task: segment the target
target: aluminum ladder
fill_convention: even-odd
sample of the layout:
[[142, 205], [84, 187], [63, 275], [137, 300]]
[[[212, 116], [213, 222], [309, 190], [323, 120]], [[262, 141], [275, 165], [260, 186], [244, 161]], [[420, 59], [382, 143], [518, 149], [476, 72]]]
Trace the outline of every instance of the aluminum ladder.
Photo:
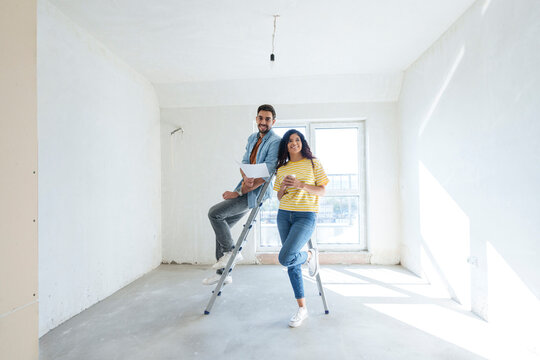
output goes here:
[[[263, 203], [264, 194], [265, 194], [275, 174], [273, 174], [265, 183], [257, 198], [257, 205], [252, 210], [246, 222], [243, 226], [242, 232], [233, 248], [233, 252], [215, 288], [212, 292], [212, 295], [204, 312], [205, 315], [209, 315], [217, 297], [221, 295], [224, 285], [225, 278], [233, 271], [234, 265], [234, 261], [238, 253], [241, 252], [243, 246], [252, 227], [256, 217]], [[321, 279], [320, 272], [316, 276], [316, 280], [318, 288], [319, 294], [321, 296], [323, 304], [325, 310], [325, 314], [329, 314], [329, 311]], [[311, 238], [308, 243], [310, 248], [314, 247]]]

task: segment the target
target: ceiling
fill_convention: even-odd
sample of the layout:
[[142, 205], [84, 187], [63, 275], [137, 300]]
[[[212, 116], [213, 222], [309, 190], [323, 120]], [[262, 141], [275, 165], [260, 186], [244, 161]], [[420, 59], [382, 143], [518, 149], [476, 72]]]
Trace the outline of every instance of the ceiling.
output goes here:
[[[403, 71], [443, 34], [475, 0], [466, 0], [280, 0], [49, 0], [61, 11], [103, 43], [111, 50], [153, 83], [172, 83], [245, 79], [257, 79], [305, 76], [394, 73]], [[275, 42], [276, 62], [270, 63], [270, 56], [272, 46], [273, 14], [279, 14]]]

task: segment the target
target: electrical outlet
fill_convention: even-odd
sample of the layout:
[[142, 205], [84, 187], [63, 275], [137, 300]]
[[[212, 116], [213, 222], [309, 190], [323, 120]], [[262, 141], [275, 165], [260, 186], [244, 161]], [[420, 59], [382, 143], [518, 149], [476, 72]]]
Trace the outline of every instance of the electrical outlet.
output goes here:
[[474, 256], [471, 256], [467, 258], [467, 261], [471, 266], [478, 267], [478, 258]]

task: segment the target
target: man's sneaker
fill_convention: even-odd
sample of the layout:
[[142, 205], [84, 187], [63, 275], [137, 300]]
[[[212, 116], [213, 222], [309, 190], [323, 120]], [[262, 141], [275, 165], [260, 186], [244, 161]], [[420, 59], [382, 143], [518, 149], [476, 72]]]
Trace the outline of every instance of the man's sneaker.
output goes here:
[[304, 320], [308, 317], [308, 312], [306, 307], [299, 307], [297, 311], [291, 318], [289, 322], [289, 327], [297, 327], [301, 325]]
[[[211, 267], [215, 269], [225, 268], [232, 254], [232, 251], [231, 251], [224, 253], [224, 255]], [[243, 260], [243, 256], [242, 255], [239, 251], [236, 256], [233, 265]]]
[[308, 263], [309, 277], [314, 277], [318, 274], [319, 270], [318, 250], [316, 248], [312, 248], [307, 251], [311, 253], [311, 257]]
[[[206, 278], [201, 282], [205, 285], [210, 285], [217, 284], [219, 281], [221, 277], [221, 275], [219, 274], [215, 274]], [[225, 278], [224, 283], [224, 284], [228, 284], [232, 283], [232, 277], [233, 276], [229, 275]]]

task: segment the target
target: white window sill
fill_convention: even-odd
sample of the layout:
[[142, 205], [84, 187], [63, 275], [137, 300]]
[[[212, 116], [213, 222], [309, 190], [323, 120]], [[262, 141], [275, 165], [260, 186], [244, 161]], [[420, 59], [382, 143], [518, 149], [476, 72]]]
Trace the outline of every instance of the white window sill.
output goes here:
[[[367, 251], [358, 251], [354, 252], [319, 252], [319, 260], [320, 264], [370, 264], [371, 253]], [[257, 264], [279, 264], [278, 257], [278, 253], [272, 252], [257, 252], [256, 254]]]

